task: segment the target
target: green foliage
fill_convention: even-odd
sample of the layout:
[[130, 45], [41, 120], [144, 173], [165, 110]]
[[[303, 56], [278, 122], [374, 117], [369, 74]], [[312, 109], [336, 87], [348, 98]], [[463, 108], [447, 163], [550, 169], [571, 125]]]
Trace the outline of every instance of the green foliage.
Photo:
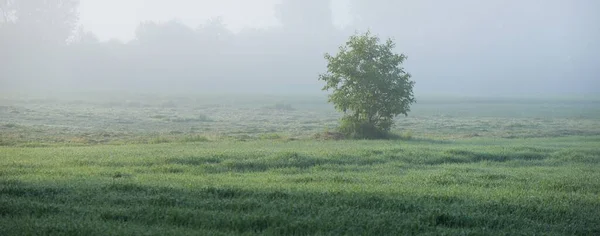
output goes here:
[[337, 110], [344, 112], [342, 120], [341, 131], [348, 135], [361, 138], [384, 138], [393, 125], [393, 119], [398, 115], [402, 114], [406, 116], [410, 109], [410, 105], [416, 101], [413, 94], [414, 81], [410, 81], [411, 75], [403, 70], [402, 64], [407, 57], [403, 54], [397, 54], [393, 52], [395, 44], [390, 38], [384, 43], [380, 43], [380, 37], [373, 35], [368, 30], [366, 33], [353, 35], [345, 45], [340, 47], [337, 55], [324, 54], [328, 63], [327, 73], [321, 74], [318, 79], [327, 82], [322, 90], [333, 90], [329, 97], [329, 102], [332, 102]]
[[413, 139], [413, 132], [411, 130], [407, 130], [409, 131], [406, 131], [400, 134], [399, 137], [402, 140], [409, 140]]
[[389, 128], [386, 129], [378, 126], [372, 122], [362, 119], [351, 116], [345, 116], [341, 118], [341, 123], [339, 128], [340, 132], [352, 138], [362, 138], [373, 139], [388, 138], [389, 134]]

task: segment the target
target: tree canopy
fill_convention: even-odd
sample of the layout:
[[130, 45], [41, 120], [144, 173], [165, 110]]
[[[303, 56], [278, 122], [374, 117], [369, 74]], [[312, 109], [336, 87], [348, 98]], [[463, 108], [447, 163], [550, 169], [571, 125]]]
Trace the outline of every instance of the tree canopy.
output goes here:
[[410, 105], [416, 101], [413, 94], [413, 89], [415, 82], [410, 80], [411, 75], [404, 70], [402, 63], [408, 58], [403, 54], [394, 54], [395, 43], [391, 38], [382, 43], [379, 37], [368, 32], [351, 36], [346, 44], [340, 47], [336, 55], [325, 54], [325, 58], [328, 64], [326, 73], [320, 75], [319, 79], [326, 83], [322, 90], [333, 90], [329, 97], [329, 102], [333, 103], [336, 109], [344, 113], [340, 130], [347, 135], [364, 138], [378, 138], [385, 137], [392, 127], [394, 118], [400, 114], [407, 115], [410, 110]]

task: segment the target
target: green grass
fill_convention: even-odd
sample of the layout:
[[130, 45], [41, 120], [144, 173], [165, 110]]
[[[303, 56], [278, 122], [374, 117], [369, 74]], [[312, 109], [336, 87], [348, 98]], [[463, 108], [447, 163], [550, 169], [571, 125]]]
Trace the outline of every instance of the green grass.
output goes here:
[[458, 234], [491, 235], [600, 235], [600, 160], [600, 136], [572, 137], [512, 139], [498, 138], [471, 138], [454, 141], [418, 138], [400, 141], [327, 141], [270, 139], [243, 141], [224, 140], [207, 142], [201, 137], [198, 142], [125, 145], [100, 145], [76, 147], [0, 147], [0, 235], [126, 235], [130, 234], [169, 235], [259, 235], [353, 234], [357, 235]]
[[393, 140], [341, 140], [335, 129], [339, 116], [324, 97], [199, 95], [188, 96], [128, 95], [93, 96], [86, 93], [79, 97], [0, 98], [0, 235], [362, 235], [600, 235], [600, 106], [598, 100], [566, 99], [466, 99], [462, 98], [420, 99], [408, 116], [398, 118]]
[[[193, 137], [203, 136], [210, 140], [247, 140], [276, 138], [274, 133], [286, 139], [313, 139], [316, 134], [325, 130], [334, 131], [339, 122], [340, 115], [327, 100], [325, 96], [304, 97], [284, 96], [206, 96], [200, 95], [178, 96], [140, 95], [116, 95], [92, 96], [85, 94], [78, 98], [60, 98], [33, 99], [26, 97], [0, 98], [0, 146], [73, 146], [107, 144], [124, 144], [188, 142]], [[600, 136], [600, 104], [597, 100], [517, 99], [461, 99], [443, 98], [434, 99], [420, 98], [412, 107], [408, 117], [398, 117], [393, 131], [404, 139], [413, 138], [446, 139], [451, 140], [475, 137], [498, 138], [521, 138], [583, 136]]]

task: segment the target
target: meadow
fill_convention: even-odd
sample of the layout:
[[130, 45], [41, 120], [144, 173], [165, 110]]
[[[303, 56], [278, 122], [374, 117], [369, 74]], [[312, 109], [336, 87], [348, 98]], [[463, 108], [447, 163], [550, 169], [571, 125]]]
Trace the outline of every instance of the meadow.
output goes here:
[[424, 98], [416, 104], [408, 117], [399, 117], [394, 131], [398, 137], [391, 140], [339, 140], [327, 134], [335, 129], [339, 115], [320, 96], [179, 96], [130, 95], [98, 98], [78, 97], [3, 97], [0, 101], [0, 235], [333, 235], [600, 235], [600, 102], [588, 99], [540, 99]]

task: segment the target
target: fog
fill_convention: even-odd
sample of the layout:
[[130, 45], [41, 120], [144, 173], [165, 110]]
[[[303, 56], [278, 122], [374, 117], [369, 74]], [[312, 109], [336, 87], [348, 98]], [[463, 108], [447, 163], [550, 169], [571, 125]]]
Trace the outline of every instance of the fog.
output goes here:
[[249, 1], [237, 0], [215, 1], [176, 0], [172, 1], [144, 0], [119, 1], [115, 0], [0, 0], [0, 92], [46, 91], [86, 91], [90, 90], [207, 93], [230, 92], [287, 94], [291, 93], [314, 94], [321, 92], [322, 84], [317, 79], [319, 73], [325, 72], [324, 52], [334, 53], [351, 34], [369, 29], [383, 38], [392, 37], [397, 41], [397, 52], [409, 56], [404, 68], [413, 75], [416, 96], [439, 95], [496, 96], [560, 96], [593, 95], [600, 91], [600, 60], [597, 56], [600, 51], [600, 2], [593, 0], [497, 0], [489, 1], [467, 0], [445, 1], [421, 0], [404, 1], [388, 0], [271, 0]]

